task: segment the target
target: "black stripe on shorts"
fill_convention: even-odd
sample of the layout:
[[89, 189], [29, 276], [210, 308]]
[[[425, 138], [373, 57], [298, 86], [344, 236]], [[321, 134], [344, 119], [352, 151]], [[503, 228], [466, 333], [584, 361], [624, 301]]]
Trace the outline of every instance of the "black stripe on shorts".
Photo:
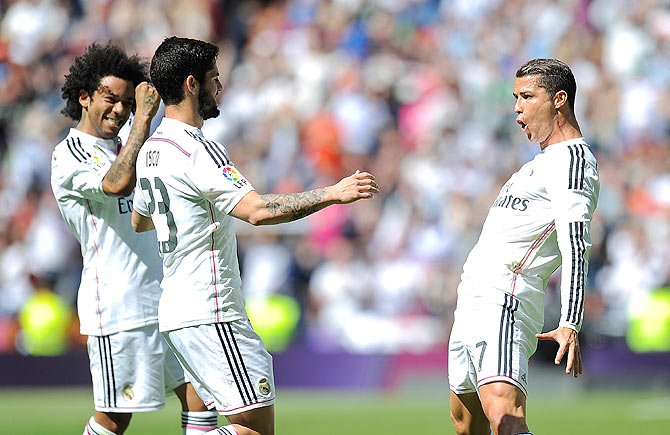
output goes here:
[[220, 339], [230, 369], [233, 376], [244, 405], [249, 405], [258, 401], [241, 354], [236, 342], [230, 322], [215, 324], [216, 329]]
[[519, 301], [514, 299], [510, 294], [504, 294], [505, 299], [502, 308], [499, 337], [499, 350], [498, 375], [512, 377], [513, 359], [514, 335], [514, 325], [515, 321], [514, 314], [519, 306]]

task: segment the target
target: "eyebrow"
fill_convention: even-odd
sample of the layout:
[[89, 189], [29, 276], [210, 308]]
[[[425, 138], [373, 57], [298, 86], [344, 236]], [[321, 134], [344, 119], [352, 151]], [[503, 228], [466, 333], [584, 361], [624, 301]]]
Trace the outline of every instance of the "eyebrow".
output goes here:
[[98, 89], [99, 92], [105, 96], [109, 95], [121, 101], [133, 102], [134, 101], [134, 97], [125, 99], [125, 100], [113, 92], [107, 87], [109, 86], [101, 85], [100, 85]]
[[[521, 90], [519, 93], [519, 95], [524, 94], [530, 94], [534, 93], [530, 90]], [[514, 92], [511, 94], [516, 98], [517, 98], [517, 94]]]

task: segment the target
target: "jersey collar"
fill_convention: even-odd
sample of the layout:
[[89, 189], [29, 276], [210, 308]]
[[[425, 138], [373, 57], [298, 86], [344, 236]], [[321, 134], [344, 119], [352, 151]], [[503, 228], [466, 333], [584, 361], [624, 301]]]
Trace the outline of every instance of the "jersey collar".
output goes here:
[[198, 136], [204, 136], [200, 128], [196, 127], [173, 118], [164, 117], [161, 122], [160, 126], [166, 129], [174, 129], [185, 130], [194, 134]]
[[86, 143], [94, 143], [99, 146], [108, 150], [116, 154], [120, 151], [121, 144], [121, 140], [118, 136], [113, 139], [105, 139], [97, 137], [81, 131], [75, 128], [70, 128], [68, 136], [73, 137], [77, 137]]
[[585, 141], [584, 137], [580, 137], [580, 138], [571, 139], [553, 144], [544, 148], [541, 152], [543, 153], [550, 149], [558, 149], [558, 148], [567, 146], [571, 145], [582, 144], [588, 146], [587, 142]]

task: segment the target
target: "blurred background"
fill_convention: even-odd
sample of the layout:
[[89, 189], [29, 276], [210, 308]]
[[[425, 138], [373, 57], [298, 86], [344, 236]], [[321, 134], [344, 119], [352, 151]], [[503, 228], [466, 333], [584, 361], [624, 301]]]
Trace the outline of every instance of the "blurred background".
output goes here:
[[[601, 183], [600, 202], [593, 221], [585, 321], [581, 336], [586, 372], [577, 389], [614, 385], [670, 389], [670, 0], [355, 0], [235, 1], [213, 0], [0, 0], [0, 368], [0, 385], [90, 383], [84, 338], [78, 334], [75, 302], [81, 268], [81, 252], [59, 213], [49, 185], [50, 153], [73, 124], [61, 115], [60, 87], [72, 60], [92, 42], [118, 41], [129, 52], [149, 58], [165, 36], [176, 35], [207, 40], [220, 46], [219, 67], [225, 89], [220, 103], [221, 115], [205, 123], [204, 134], [225, 144], [235, 163], [260, 193], [296, 192], [333, 183], [358, 169], [374, 173], [383, 192], [375, 200], [328, 208], [299, 222], [265, 228], [238, 225], [240, 263], [250, 316], [275, 355], [278, 386], [386, 390], [431, 383], [446, 391], [446, 347], [463, 263], [503, 182], [540, 150], [516, 127], [512, 93], [515, 71], [526, 59], [555, 56], [571, 66], [578, 82], [576, 109], [582, 131], [599, 160]], [[547, 288], [545, 329], [554, 329], [559, 317], [558, 272]], [[542, 343], [532, 361], [539, 371], [552, 360], [556, 348]], [[78, 375], [54, 376], [42, 367], [66, 367], [83, 367]], [[561, 369], [532, 379], [561, 376]]]

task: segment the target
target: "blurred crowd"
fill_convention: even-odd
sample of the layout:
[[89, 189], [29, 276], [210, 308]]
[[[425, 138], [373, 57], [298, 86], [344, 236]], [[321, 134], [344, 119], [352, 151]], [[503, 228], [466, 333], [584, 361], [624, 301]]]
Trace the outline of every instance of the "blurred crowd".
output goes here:
[[[601, 198], [593, 223], [584, 335], [593, 340], [626, 335], [628, 310], [636, 297], [670, 284], [670, 0], [336, 0], [254, 1], [194, 0], [19, 0], [0, 3], [0, 353], [21, 350], [21, 310], [33, 296], [48, 292], [58, 295], [74, 312], [81, 262], [79, 246], [62, 221], [49, 185], [50, 153], [72, 125], [61, 113], [60, 87], [72, 59], [93, 41], [121, 43], [127, 51], [149, 58], [164, 37], [174, 34], [211, 41], [220, 47], [219, 66], [225, 88], [220, 102], [221, 116], [205, 122], [204, 134], [226, 145], [235, 163], [260, 193], [301, 191], [335, 182], [358, 169], [374, 173], [383, 192], [375, 200], [328, 208], [304, 220], [267, 229], [238, 224], [240, 258], [245, 294], [249, 299], [284, 294], [297, 300], [302, 311], [294, 338], [323, 349], [344, 349], [354, 352], [418, 352], [446, 343], [462, 266], [478, 235], [491, 203], [508, 177], [539, 151], [516, 125], [512, 93], [515, 71], [526, 59], [556, 56], [573, 67], [578, 86], [576, 109], [582, 130], [600, 162]], [[558, 317], [558, 281], [552, 280], [547, 291], [546, 318], [553, 328]], [[71, 317], [72, 346], [78, 346], [76, 316]]]

